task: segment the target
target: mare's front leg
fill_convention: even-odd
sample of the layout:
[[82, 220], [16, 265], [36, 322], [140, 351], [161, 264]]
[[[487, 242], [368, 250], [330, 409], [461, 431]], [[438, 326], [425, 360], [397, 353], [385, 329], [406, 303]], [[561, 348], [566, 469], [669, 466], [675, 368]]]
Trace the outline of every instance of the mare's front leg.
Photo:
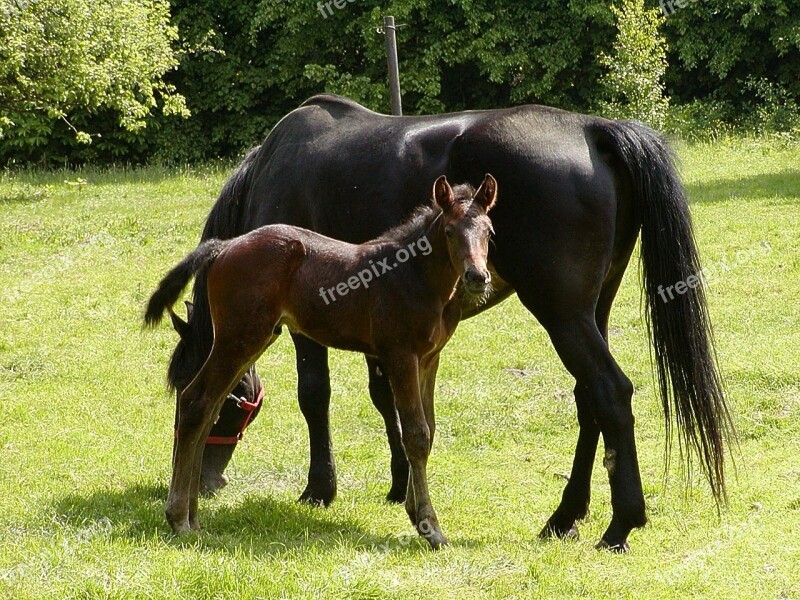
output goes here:
[[410, 516], [418, 532], [427, 539], [433, 549], [437, 549], [447, 543], [439, 525], [437, 516], [430, 501], [426, 469], [431, 446], [431, 437], [420, 393], [419, 362], [415, 355], [402, 354], [390, 357], [382, 363], [390, 366], [389, 375], [401, 424], [403, 445], [410, 465], [410, 488], [407, 495], [414, 497], [407, 504], [407, 508], [413, 507], [414, 511]]
[[409, 466], [402, 443], [402, 436], [399, 418], [395, 405], [394, 396], [385, 369], [377, 358], [365, 356], [368, 368], [369, 378], [369, 391], [372, 402], [383, 418], [391, 454], [391, 467], [392, 485], [385, 499], [391, 502], [400, 503], [405, 500], [409, 475]]
[[291, 333], [296, 352], [296, 365], [298, 377], [298, 401], [309, 431], [310, 453], [310, 462], [307, 486], [298, 500], [315, 505], [328, 506], [334, 499], [337, 492], [336, 469], [333, 453], [329, 419], [329, 408], [331, 391], [327, 348], [302, 335]]

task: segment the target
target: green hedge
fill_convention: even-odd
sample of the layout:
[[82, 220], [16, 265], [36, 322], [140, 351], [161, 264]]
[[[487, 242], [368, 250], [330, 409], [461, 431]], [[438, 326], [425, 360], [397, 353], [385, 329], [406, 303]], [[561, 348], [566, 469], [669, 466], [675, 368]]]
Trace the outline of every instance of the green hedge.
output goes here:
[[[604, 89], [603, 55], [613, 55], [617, 30], [609, 2], [590, 0], [462, 0], [398, 0], [384, 4], [371, 0], [337, 0], [342, 9], [326, 1], [279, 2], [275, 0], [172, 0], [172, 23], [178, 27], [180, 38], [180, 67], [166, 78], [186, 98], [190, 119], [153, 115], [144, 131], [120, 132], [113, 114], [73, 111], [69, 120], [87, 131], [102, 134], [90, 146], [78, 145], [66, 126], [56, 125], [45, 146], [11, 151], [0, 143], [0, 161], [104, 162], [193, 161], [235, 154], [260, 141], [278, 119], [310, 95], [325, 91], [345, 94], [378, 111], [389, 111], [383, 36], [376, 32], [383, 14], [393, 14], [400, 25], [398, 36], [404, 109], [407, 114], [507, 106], [528, 102], [541, 103], [582, 111], [599, 110]], [[797, 125], [800, 84], [796, 69], [800, 61], [800, 0], [674, 0], [661, 28], [669, 46], [665, 89], [678, 116], [667, 122], [686, 129], [720, 123], [749, 127], [790, 128]], [[659, 3], [647, 1], [649, 8], [659, 8]]]

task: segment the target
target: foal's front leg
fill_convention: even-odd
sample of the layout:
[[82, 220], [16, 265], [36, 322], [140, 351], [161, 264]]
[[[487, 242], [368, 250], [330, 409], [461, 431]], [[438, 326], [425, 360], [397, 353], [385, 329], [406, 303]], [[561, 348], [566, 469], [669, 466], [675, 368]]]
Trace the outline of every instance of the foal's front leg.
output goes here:
[[372, 402], [383, 418], [391, 454], [391, 468], [392, 484], [386, 498], [390, 502], [400, 503], [407, 499], [407, 486], [410, 474], [408, 461], [403, 448], [401, 428], [398, 413], [395, 406], [394, 396], [385, 369], [378, 359], [366, 355], [369, 377], [369, 391]]
[[[434, 398], [435, 384], [439, 361], [439, 353], [430, 358], [424, 359], [420, 364], [420, 374], [419, 378], [420, 396], [429, 434], [429, 445], [432, 450], [436, 426], [435, 421]], [[405, 509], [412, 522], [416, 525], [417, 503], [410, 471], [407, 476], [408, 488], [405, 503]]]
[[391, 365], [389, 375], [402, 428], [402, 440], [410, 466], [410, 486], [406, 505], [413, 523], [420, 534], [427, 539], [433, 549], [437, 549], [447, 543], [439, 525], [438, 519], [430, 501], [426, 471], [427, 461], [430, 451], [431, 438], [420, 393], [419, 364], [417, 357], [413, 355], [401, 355], [382, 362], [386, 365]]

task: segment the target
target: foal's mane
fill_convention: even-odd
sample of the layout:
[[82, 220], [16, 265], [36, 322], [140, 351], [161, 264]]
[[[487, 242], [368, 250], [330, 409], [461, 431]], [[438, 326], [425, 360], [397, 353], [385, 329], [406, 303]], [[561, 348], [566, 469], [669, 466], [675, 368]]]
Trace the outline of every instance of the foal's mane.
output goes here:
[[[432, 198], [429, 203], [416, 208], [404, 222], [386, 231], [372, 242], [378, 243], [393, 242], [409, 242], [426, 232], [428, 228], [432, 223], [443, 211], [437, 206]], [[469, 184], [460, 184], [452, 188], [457, 202], [467, 205], [471, 202], [475, 194], [475, 189]]]

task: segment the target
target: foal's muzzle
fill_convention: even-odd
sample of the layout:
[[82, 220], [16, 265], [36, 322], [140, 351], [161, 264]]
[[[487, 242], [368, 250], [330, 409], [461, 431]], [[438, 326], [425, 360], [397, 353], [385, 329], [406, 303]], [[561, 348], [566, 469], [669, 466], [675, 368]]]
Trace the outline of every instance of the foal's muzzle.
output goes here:
[[463, 280], [466, 291], [472, 294], [481, 294], [485, 292], [491, 281], [491, 277], [488, 271], [484, 271], [482, 272], [474, 269], [470, 269], [465, 272], [463, 276]]

